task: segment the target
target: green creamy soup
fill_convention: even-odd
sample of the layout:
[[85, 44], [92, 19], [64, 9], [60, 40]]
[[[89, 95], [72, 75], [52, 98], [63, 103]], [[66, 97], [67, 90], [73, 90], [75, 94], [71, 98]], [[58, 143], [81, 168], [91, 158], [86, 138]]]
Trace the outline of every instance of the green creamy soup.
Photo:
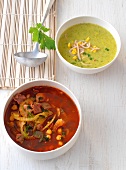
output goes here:
[[95, 24], [85, 23], [83, 24], [78, 24], [71, 27], [66, 30], [61, 36], [58, 43], [58, 48], [60, 53], [63, 57], [66, 60], [70, 63], [76, 66], [78, 66], [84, 68], [97, 68], [103, 66], [112, 61], [115, 56], [117, 49], [116, 43], [114, 38], [109, 31], [108, 31], [104, 28]]

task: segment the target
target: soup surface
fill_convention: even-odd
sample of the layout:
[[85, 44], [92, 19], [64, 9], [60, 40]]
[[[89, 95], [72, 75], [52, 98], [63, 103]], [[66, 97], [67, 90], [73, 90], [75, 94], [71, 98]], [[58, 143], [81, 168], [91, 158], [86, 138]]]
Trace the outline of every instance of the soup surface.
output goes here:
[[21, 146], [27, 149], [35, 151], [49, 151], [60, 147], [70, 140], [75, 133], [77, 129], [79, 122], [79, 115], [78, 110], [72, 99], [66, 94], [60, 90], [52, 87], [46, 86], [36, 86], [26, 90], [21, 93], [14, 96], [12, 101], [10, 102], [9, 106], [6, 111], [4, 121], [6, 129], [11, 138], [17, 143]]
[[116, 43], [114, 38], [109, 31], [108, 31], [104, 28], [98, 25], [89, 23], [85, 23], [83, 24], [78, 24], [71, 27], [66, 30], [61, 36], [58, 43], [58, 48], [60, 53], [63, 57], [66, 60], [70, 63], [76, 66], [78, 66], [84, 68], [97, 68], [105, 65], [114, 59], [117, 49]]

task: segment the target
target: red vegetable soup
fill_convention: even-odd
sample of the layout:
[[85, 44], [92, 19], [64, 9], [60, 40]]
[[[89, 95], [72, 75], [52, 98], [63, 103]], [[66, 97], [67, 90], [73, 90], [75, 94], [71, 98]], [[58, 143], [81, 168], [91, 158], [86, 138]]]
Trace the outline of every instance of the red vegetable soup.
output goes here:
[[70, 140], [75, 133], [77, 129], [79, 122], [79, 115], [78, 110], [72, 99], [68, 95], [62, 91], [53, 87], [45, 86], [35, 86], [15, 95], [9, 105], [5, 113], [4, 123], [7, 131], [10, 136], [16, 143], [25, 148], [29, 150], [41, 152], [53, 150], [62, 146]]

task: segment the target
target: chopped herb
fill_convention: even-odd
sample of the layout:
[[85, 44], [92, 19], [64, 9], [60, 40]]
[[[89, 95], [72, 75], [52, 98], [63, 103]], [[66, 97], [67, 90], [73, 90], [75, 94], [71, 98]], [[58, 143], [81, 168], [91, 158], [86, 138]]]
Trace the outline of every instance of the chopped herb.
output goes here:
[[109, 51], [109, 49], [107, 48], [104, 49], [107, 51]]
[[30, 105], [29, 106], [28, 104], [27, 109], [32, 109]]
[[38, 42], [40, 44], [40, 48], [43, 49], [47, 48], [47, 49], [51, 50], [49, 49], [54, 49], [55, 51], [55, 41], [50, 37], [45, 34], [47, 32], [51, 29], [47, 28], [40, 23], [37, 23], [34, 27], [30, 27], [29, 32], [30, 33], [32, 34], [32, 41], [34, 42]]
[[82, 54], [87, 55], [87, 53], [85, 52]]
[[33, 113], [29, 112], [27, 112], [28, 116], [28, 118], [33, 117]]
[[83, 54], [88, 56], [88, 57], [92, 56], [88, 53], [84, 52]]
[[94, 58], [90, 57], [90, 61], [91, 60]]
[[25, 132], [29, 132], [27, 131], [33, 128], [29, 125], [26, 125], [25, 128]]
[[66, 136], [66, 132], [64, 130], [62, 133], [62, 136]]

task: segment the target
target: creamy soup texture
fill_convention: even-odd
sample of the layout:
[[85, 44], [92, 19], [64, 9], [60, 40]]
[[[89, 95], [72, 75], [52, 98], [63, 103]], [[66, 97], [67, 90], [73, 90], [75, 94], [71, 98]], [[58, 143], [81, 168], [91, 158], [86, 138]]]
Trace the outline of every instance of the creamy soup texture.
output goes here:
[[82, 24], [78, 24], [71, 27], [66, 30], [61, 36], [58, 43], [58, 48], [60, 53], [63, 57], [66, 60], [70, 63], [76, 66], [78, 66], [84, 68], [97, 68], [105, 65], [113, 60], [115, 56], [117, 49], [116, 43], [114, 38], [111, 33], [104, 28], [98, 25], [89, 23], [84, 23]]

